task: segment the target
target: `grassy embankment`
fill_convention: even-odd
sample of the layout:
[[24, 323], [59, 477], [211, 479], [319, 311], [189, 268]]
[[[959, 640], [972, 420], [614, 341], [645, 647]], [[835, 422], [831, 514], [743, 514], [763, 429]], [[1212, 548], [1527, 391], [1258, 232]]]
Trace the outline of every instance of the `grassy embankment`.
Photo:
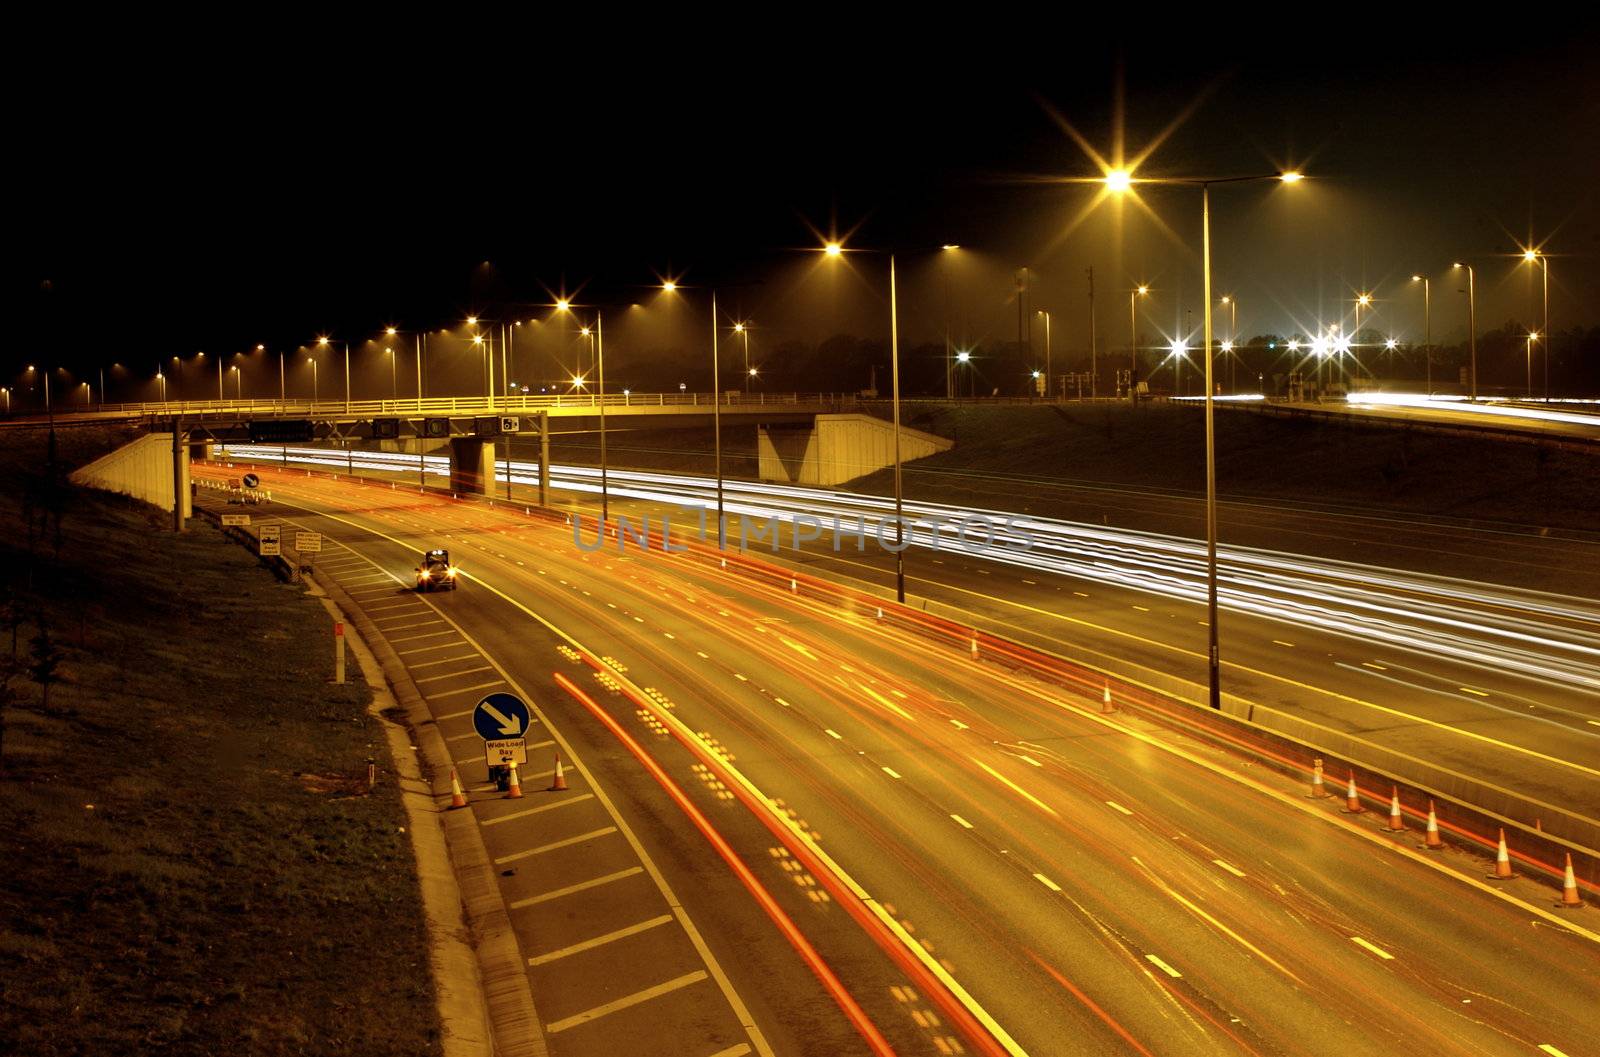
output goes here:
[[[67, 488], [52, 500], [40, 434], [7, 433], [0, 438], [0, 595], [10, 616], [0, 628], [0, 663], [8, 667], [0, 806], [0, 1052], [20, 1054], [425, 1054], [439, 1052], [439, 1035], [418, 886], [398, 791], [384, 780], [367, 793], [367, 759], [388, 771], [384, 737], [366, 707], [372, 696], [352, 663], [350, 683], [333, 687], [329, 619], [301, 587], [284, 584], [198, 518], [183, 537], [166, 530], [167, 515], [119, 497]], [[112, 443], [105, 434], [62, 431], [62, 462], [80, 464]], [[31, 669], [51, 654], [58, 659], [47, 689]]]

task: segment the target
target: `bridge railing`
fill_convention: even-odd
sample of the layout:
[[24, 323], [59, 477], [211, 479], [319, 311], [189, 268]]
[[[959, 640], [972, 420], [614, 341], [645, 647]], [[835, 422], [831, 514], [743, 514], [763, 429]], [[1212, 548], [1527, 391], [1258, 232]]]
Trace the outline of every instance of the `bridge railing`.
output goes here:
[[[491, 415], [559, 409], [599, 408], [602, 400], [594, 393], [560, 393], [556, 394], [519, 394], [502, 397], [439, 397], [379, 400], [308, 400], [303, 398], [226, 400], [191, 400], [107, 403], [84, 409], [89, 414], [157, 415], [236, 414], [291, 416], [420, 414], [425, 415]], [[854, 407], [857, 397], [847, 393], [748, 393], [728, 391], [721, 396], [721, 407]], [[689, 392], [645, 393], [622, 392], [605, 394], [605, 408], [711, 408], [718, 402], [713, 394]]]

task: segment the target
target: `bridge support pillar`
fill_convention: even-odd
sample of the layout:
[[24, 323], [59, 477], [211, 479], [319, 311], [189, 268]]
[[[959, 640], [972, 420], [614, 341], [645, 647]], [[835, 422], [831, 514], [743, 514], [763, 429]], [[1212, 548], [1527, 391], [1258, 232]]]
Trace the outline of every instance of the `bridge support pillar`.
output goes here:
[[496, 443], [473, 437], [450, 439], [450, 485], [452, 491], [465, 494], [490, 495], [493, 490], [496, 450]]

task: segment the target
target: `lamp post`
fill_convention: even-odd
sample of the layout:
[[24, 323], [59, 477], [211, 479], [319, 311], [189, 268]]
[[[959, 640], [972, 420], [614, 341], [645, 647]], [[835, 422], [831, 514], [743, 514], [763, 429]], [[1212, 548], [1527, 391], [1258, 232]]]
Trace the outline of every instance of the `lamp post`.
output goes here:
[[1051, 314], [1048, 310], [1038, 310], [1038, 314], [1043, 315], [1045, 322], [1045, 343], [1046, 363], [1043, 376], [1044, 386], [1044, 394], [1047, 400], [1053, 399], [1053, 390], [1051, 386], [1051, 329], [1052, 325]]
[[1425, 361], [1426, 395], [1431, 397], [1432, 393], [1431, 370], [1431, 293], [1430, 280], [1426, 277], [1415, 273], [1411, 278], [1412, 282], [1422, 282], [1424, 293], [1425, 329], [1424, 351]]
[[945, 288], [944, 311], [944, 320], [946, 363], [945, 379], [946, 383], [946, 399], [951, 399], [955, 396], [954, 373], [954, 354], [950, 322], [950, 312], [952, 303], [949, 261], [954, 252], [960, 249], [959, 244], [947, 243], [942, 245], [944, 267], [942, 268]]
[[1538, 332], [1531, 332], [1526, 335], [1525, 345], [1526, 363], [1526, 398], [1531, 401], [1532, 397], [1531, 352], [1531, 347], [1534, 341], [1538, 340], [1540, 336]]
[[230, 372], [234, 374], [236, 383], [236, 401], [242, 404], [242, 372], [238, 365], [230, 366]]
[[1135, 378], [1137, 371], [1137, 341], [1136, 298], [1148, 295], [1149, 289], [1148, 285], [1140, 284], [1136, 289], [1130, 292], [1130, 356], [1129, 393], [1130, 403], [1135, 401]]
[[[898, 311], [897, 300], [896, 255], [891, 251], [888, 264], [891, 344], [891, 371], [895, 521], [895, 549], [896, 599], [902, 604], [906, 601], [904, 563], [904, 534], [901, 439], [900, 377], [898, 351]], [[843, 246], [837, 242], [827, 242], [822, 251], [827, 257], [837, 259], [843, 254]], [[1019, 285], [1019, 299], [1023, 289]], [[1019, 303], [1019, 321], [1022, 315]]]
[[1547, 404], [1550, 400], [1549, 371], [1551, 346], [1548, 291], [1549, 271], [1548, 256], [1532, 248], [1523, 251], [1524, 262], [1540, 264], [1542, 273], [1543, 331], [1544, 400]]
[[[1163, 181], [1191, 187], [1198, 185], [1202, 192], [1202, 234], [1204, 333], [1206, 489], [1207, 568], [1208, 687], [1210, 707], [1220, 710], [1220, 659], [1218, 626], [1217, 523], [1215, 469], [1214, 402], [1212, 347], [1211, 237], [1210, 229], [1209, 196], [1212, 185], [1263, 181], [1275, 179], [1288, 184], [1298, 183], [1303, 177], [1297, 171], [1208, 180]], [[1111, 192], [1127, 191], [1135, 181], [1129, 172], [1120, 169], [1106, 174], [1104, 181]]]
[[[970, 351], [962, 349], [956, 353], [956, 364], [959, 366], [966, 366], [970, 364], [971, 359], [971, 355]], [[975, 381], [969, 387], [969, 394], [974, 391]]]
[[1476, 403], [1477, 395], [1475, 326], [1475, 274], [1472, 266], [1457, 262], [1452, 264], [1452, 269], [1465, 268], [1469, 281], [1467, 292], [1469, 303], [1469, 310], [1470, 400]]
[[745, 391], [748, 396], [750, 388], [750, 380], [757, 373], [750, 367], [749, 356], [749, 332], [745, 321], [736, 322], [733, 328], [734, 332], [741, 335], [743, 339], [745, 386]]
[[[1371, 306], [1372, 298], [1370, 293], [1364, 292], [1359, 294], [1355, 302], [1355, 328], [1350, 341], [1351, 353], [1355, 368], [1355, 378], [1359, 381], [1361, 365], [1359, 359], [1359, 345], [1361, 330], [1361, 318], [1362, 308]], [[1368, 371], [1369, 379], [1375, 380], [1375, 376], [1369, 366]]]
[[318, 364], [315, 350], [313, 350], [310, 357], [310, 363], [312, 368], [313, 378], [313, 409], [319, 400], [319, 377]]
[[1225, 295], [1219, 300], [1230, 309], [1230, 332], [1228, 341], [1223, 344], [1223, 351], [1228, 354], [1230, 369], [1230, 393], [1237, 391], [1236, 384], [1236, 377], [1237, 355], [1234, 350], [1237, 342], [1237, 317], [1236, 313], [1237, 303], [1236, 298], [1231, 295]]

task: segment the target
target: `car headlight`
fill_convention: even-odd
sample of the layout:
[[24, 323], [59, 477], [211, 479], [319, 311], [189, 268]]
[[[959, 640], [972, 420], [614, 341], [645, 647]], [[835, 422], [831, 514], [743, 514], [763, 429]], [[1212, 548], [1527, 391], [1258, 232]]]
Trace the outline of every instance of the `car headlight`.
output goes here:
[[447, 576], [451, 578], [455, 578], [458, 570], [454, 567], [450, 567], [447, 571]]

